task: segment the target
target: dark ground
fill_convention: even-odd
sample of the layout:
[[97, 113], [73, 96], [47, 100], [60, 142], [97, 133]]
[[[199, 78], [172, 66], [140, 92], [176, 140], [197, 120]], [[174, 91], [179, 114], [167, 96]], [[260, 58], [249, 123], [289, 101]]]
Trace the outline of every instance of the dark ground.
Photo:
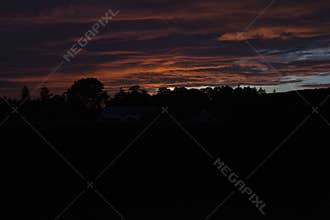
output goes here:
[[[305, 105], [297, 96], [278, 96], [262, 100], [259, 104], [238, 103], [231, 109], [222, 108], [214, 114], [218, 121], [203, 123], [190, 123], [183, 120], [184, 107], [171, 108], [167, 110], [182, 124], [184, 130], [165, 112], [139, 138], [135, 139], [154, 118], [157, 114], [140, 123], [120, 123], [96, 121], [62, 121], [38, 119], [37, 114], [25, 117], [37, 131], [33, 129], [16, 114], [12, 114], [9, 120], [0, 127], [1, 141], [2, 183], [4, 210], [12, 215], [11, 219], [90, 219], [121, 219], [108, 202], [127, 219], [175, 219], [204, 220], [217, 205], [235, 188], [212, 164], [217, 157], [221, 157], [243, 179], [274, 150], [281, 146], [252, 177], [246, 182], [265, 201], [267, 216], [262, 216], [246, 197], [237, 192], [209, 219], [236, 219], [240, 218], [265, 219], [303, 218], [312, 219], [329, 216], [330, 204], [329, 181], [329, 126], [324, 119], [330, 120], [330, 100], [319, 109], [322, 119], [318, 113], [312, 114], [312, 106]], [[320, 95], [306, 97], [315, 107], [330, 93], [328, 91]], [[209, 157], [197, 143], [185, 132], [188, 131], [214, 158]], [[95, 179], [119, 154], [119, 158], [99, 178]], [[288, 138], [289, 134], [309, 115], [311, 116]], [[66, 163], [69, 162], [83, 175], [84, 180]], [[87, 182], [93, 182], [93, 187], [88, 187]], [[128, 146], [127, 151], [120, 153]], [[20, 112], [24, 115], [24, 109]]]

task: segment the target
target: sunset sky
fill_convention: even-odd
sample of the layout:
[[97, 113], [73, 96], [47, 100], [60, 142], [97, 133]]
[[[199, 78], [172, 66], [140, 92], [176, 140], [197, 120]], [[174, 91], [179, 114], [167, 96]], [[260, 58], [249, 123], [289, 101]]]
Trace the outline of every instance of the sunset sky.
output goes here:
[[138, 84], [152, 91], [159, 87], [169, 87], [184, 86], [194, 88], [223, 85], [250, 85], [265, 86], [270, 92], [275, 88], [279, 91], [309, 88], [330, 87], [330, 7], [329, 0], [276, 0], [237, 0], [88, 0], [84, 1], [70, 0], [2, 0], [0, 10], [1, 44], [2, 48], [0, 68], [0, 95], [14, 96], [19, 95], [22, 87], [26, 85], [32, 89], [38, 86], [53, 69], [63, 62], [63, 55], [110, 9], [120, 11], [70, 62], [65, 62], [47, 81], [47, 86], [55, 93], [62, 92], [77, 79], [87, 77], [95, 77], [102, 81], [111, 94], [121, 87], [127, 87]]

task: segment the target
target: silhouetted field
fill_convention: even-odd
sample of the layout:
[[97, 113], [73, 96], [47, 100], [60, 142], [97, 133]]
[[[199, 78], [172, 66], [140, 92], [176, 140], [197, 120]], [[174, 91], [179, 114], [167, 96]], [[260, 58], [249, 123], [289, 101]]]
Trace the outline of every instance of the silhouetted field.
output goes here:
[[[324, 119], [330, 120], [330, 102], [326, 103], [319, 108], [319, 113], [312, 113], [312, 106], [317, 106], [330, 94], [329, 89], [304, 91], [301, 92], [312, 105], [308, 105], [294, 92], [288, 93], [266, 94], [250, 97], [242, 97], [218, 100], [202, 104], [193, 98], [179, 98], [173, 103], [169, 97], [164, 103], [156, 102], [145, 104], [153, 107], [152, 113], [139, 121], [113, 121], [100, 118], [102, 111], [84, 112], [70, 106], [70, 114], [66, 111], [69, 107], [58, 107], [44, 108], [44, 104], [29, 102], [20, 112], [28, 122], [27, 124], [18, 114], [12, 114], [8, 121], [0, 127], [2, 143], [2, 160], [4, 198], [13, 209], [8, 210], [14, 218], [53, 219], [63, 211], [80, 192], [85, 191], [58, 219], [120, 219], [117, 213], [95, 191], [99, 192], [127, 219], [196, 219], [203, 220], [235, 188], [213, 165], [215, 158], [220, 157], [236, 172], [244, 179], [275, 149], [279, 148], [247, 182], [267, 204], [267, 216], [263, 217], [247, 198], [238, 192], [221, 207], [210, 219], [264, 218], [271, 219], [306, 217], [314, 219], [320, 216], [328, 215], [330, 195], [328, 190], [329, 184], [329, 126]], [[208, 111], [208, 119], [203, 118], [199, 121], [194, 120], [204, 108]], [[11, 111], [2, 103], [2, 117]], [[115, 162], [101, 176], [97, 176], [116, 158]], [[69, 166], [74, 166], [83, 176], [84, 180]], [[161, 113], [163, 106], [168, 106], [168, 113]], [[214, 158], [210, 158], [202, 148], [206, 149]], [[93, 182], [93, 187], [87, 187], [87, 182]], [[110, 102], [109, 107], [120, 104]], [[305, 123], [297, 127], [305, 119]], [[295, 133], [288, 137], [296, 129]]]

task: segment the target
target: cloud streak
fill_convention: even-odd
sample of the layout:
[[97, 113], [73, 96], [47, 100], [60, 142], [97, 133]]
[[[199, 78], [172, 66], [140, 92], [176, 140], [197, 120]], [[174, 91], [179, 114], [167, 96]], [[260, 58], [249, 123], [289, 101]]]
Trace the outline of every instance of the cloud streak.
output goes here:
[[[89, 43], [70, 64], [65, 65], [50, 80], [48, 84], [53, 90], [61, 92], [75, 80], [82, 77], [91, 76], [97, 77], [104, 81], [109, 90], [114, 91], [120, 87], [139, 84], [152, 90], [161, 86], [213, 86], [227, 84], [271, 85], [276, 86], [287, 83], [281, 79], [291, 76], [305, 77], [307, 82], [309, 76], [318, 76], [319, 83], [310, 83], [317, 86], [329, 84], [328, 78], [318, 73], [329, 71], [330, 19], [328, 12], [330, 7], [327, 1], [294, 0], [288, 1], [278, 0], [248, 31], [242, 32], [249, 23], [269, 2], [264, 0], [226, 1], [207, 0], [203, 1], [184, 0], [180, 1], [168, 0], [107, 1], [103, 0], [87, 1], [73, 1], [52, 0], [48, 1], [32, 0], [28, 3], [14, 0], [4, 2], [1, 9], [0, 28], [3, 40], [2, 45], [0, 78], [1, 82], [0, 94], [17, 95], [21, 86], [25, 84], [30, 86], [37, 85], [50, 70], [60, 62], [62, 56], [89, 28], [107, 9], [120, 10], [120, 14]], [[277, 68], [279, 72], [274, 71], [250, 48], [245, 44], [245, 40], [251, 41], [270, 64]], [[297, 83], [292, 88], [301, 88], [301, 84]]]

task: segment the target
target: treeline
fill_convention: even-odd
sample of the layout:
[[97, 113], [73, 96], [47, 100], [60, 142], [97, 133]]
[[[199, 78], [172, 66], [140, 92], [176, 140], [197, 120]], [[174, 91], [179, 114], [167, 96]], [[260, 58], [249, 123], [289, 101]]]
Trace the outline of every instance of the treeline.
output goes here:
[[184, 87], [178, 87], [171, 90], [165, 87], [159, 88], [156, 94], [152, 95], [148, 93], [145, 89], [137, 85], [126, 89], [122, 89], [111, 98], [104, 89], [104, 84], [95, 78], [85, 78], [74, 82], [74, 84], [64, 93], [60, 95], [52, 94], [50, 90], [46, 87], [41, 87], [39, 90], [39, 97], [32, 99], [30, 93], [29, 88], [25, 86], [22, 88], [21, 99], [7, 99], [14, 104], [22, 101], [27, 102], [53, 102], [55, 103], [64, 102], [89, 109], [97, 109], [105, 107], [107, 105], [164, 105], [184, 100], [188, 101], [189, 100], [196, 102], [208, 102], [220, 96], [224, 98], [245, 97], [254, 97], [266, 94], [265, 90], [261, 88], [241, 87], [239, 86], [235, 88], [228, 86], [223, 86], [211, 88], [195, 89], [188, 89]]
[[[39, 97], [35, 98], [30, 98], [30, 93], [28, 88], [24, 86], [20, 99], [9, 99], [11, 106], [19, 106], [26, 114], [45, 119], [50, 118], [54, 119], [58, 118], [75, 119], [73, 118], [93, 119], [97, 117], [103, 109], [109, 106], [142, 106], [146, 107], [150, 106], [157, 107], [167, 106], [180, 117], [195, 114], [204, 109], [214, 115], [221, 115], [222, 114], [231, 115], [235, 114], [240, 115], [242, 111], [246, 114], [258, 114], [267, 112], [281, 111], [281, 108], [292, 110], [300, 108], [301, 101], [295, 92], [266, 94], [265, 90], [249, 87], [239, 87], [221, 86], [212, 88], [194, 89], [189, 89], [182, 87], [171, 90], [167, 88], [159, 88], [156, 94], [151, 95], [146, 90], [139, 86], [133, 86], [127, 89], [122, 89], [112, 97], [107, 94], [102, 83], [95, 78], [85, 78], [74, 82], [66, 92], [60, 95], [53, 94], [46, 86], [39, 89]], [[304, 91], [305, 95], [310, 96], [311, 100], [317, 101], [317, 96], [321, 94], [330, 94], [329, 89], [313, 90], [308, 92]], [[0, 102], [1, 116], [5, 115], [10, 111], [7, 104], [2, 101]], [[23, 101], [24, 104], [20, 106]]]

